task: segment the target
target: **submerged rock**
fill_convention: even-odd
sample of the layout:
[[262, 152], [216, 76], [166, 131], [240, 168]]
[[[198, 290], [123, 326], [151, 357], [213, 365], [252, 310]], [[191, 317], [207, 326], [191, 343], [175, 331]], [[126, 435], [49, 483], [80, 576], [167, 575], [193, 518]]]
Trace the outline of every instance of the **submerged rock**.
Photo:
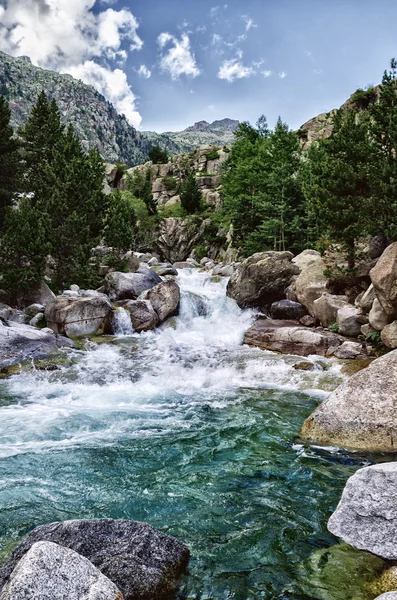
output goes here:
[[329, 531], [357, 549], [368, 551], [387, 560], [397, 560], [397, 462], [374, 465], [360, 469], [347, 481], [340, 501], [328, 524]]
[[105, 297], [100, 296], [96, 297], [79, 297], [77, 298], [60, 296], [48, 303], [45, 310], [45, 316], [47, 324], [54, 332], [66, 335], [69, 337], [77, 337], [91, 335], [95, 335], [105, 328], [107, 319], [111, 312], [111, 306], [109, 300]]
[[243, 261], [238, 269], [234, 272], [229, 281], [227, 287], [227, 295], [235, 300], [240, 307], [254, 307], [263, 308], [272, 303], [285, 297], [285, 290], [288, 286], [292, 277], [299, 272], [298, 267], [291, 262], [293, 254], [289, 252], [272, 252], [256, 253]]
[[301, 431], [301, 436], [308, 441], [328, 445], [336, 445], [348, 449], [387, 452], [397, 452], [397, 406], [395, 401], [397, 385], [397, 349], [371, 362], [368, 367], [353, 376], [334, 391], [319, 406], [305, 422]]
[[44, 358], [57, 353], [58, 348], [72, 345], [71, 341], [64, 338], [53, 335], [28, 325], [19, 325], [6, 321], [0, 320], [0, 368], [8, 367], [33, 358]]
[[132, 273], [113, 272], [108, 274], [105, 279], [105, 287], [111, 301], [127, 299], [135, 299], [144, 291], [153, 287], [162, 281], [159, 275], [147, 267], [141, 266], [136, 272]]
[[54, 600], [58, 599], [77, 600], [123, 600], [123, 596], [114, 583], [104, 575], [88, 560], [76, 552], [58, 544], [46, 541], [34, 543], [29, 551], [22, 557], [11, 574], [0, 595], [0, 600]]
[[15, 550], [10, 558], [0, 569], [0, 589], [5, 585], [18, 562], [37, 541], [51, 541], [79, 553], [90, 561], [117, 586], [124, 596], [125, 600], [166, 600], [176, 591], [178, 579], [186, 569], [189, 557], [189, 549], [178, 540], [159, 531], [145, 523], [123, 520], [96, 519], [92, 520], [75, 520], [53, 523], [35, 528]]

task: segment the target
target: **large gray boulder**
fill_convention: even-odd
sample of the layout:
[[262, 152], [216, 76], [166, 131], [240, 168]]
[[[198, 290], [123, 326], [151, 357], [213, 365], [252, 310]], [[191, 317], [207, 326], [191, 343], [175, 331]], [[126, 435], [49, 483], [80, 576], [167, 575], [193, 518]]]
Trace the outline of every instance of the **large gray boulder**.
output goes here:
[[338, 326], [339, 334], [352, 337], [357, 337], [361, 332], [361, 324], [358, 318], [361, 313], [360, 309], [358, 309], [351, 305], [345, 305], [337, 311], [337, 317], [336, 322]]
[[263, 349], [275, 351], [287, 354], [306, 356], [313, 354], [324, 356], [332, 356], [345, 340], [332, 332], [324, 331], [320, 331], [302, 326], [293, 321], [287, 321], [267, 319], [258, 319], [246, 333], [244, 337], [244, 343], [253, 346], [257, 346]]
[[370, 277], [376, 293], [376, 296], [383, 308], [386, 314], [390, 317], [397, 318], [397, 241], [387, 247], [378, 261], [376, 265], [370, 272]]
[[45, 316], [47, 324], [56, 334], [63, 334], [69, 337], [78, 337], [90, 335], [94, 335], [105, 329], [111, 312], [111, 305], [108, 299], [103, 296], [87, 297], [66, 297], [60, 296], [47, 304], [45, 311]]
[[338, 310], [343, 307], [347, 306], [349, 303], [347, 296], [341, 295], [333, 295], [325, 292], [313, 302], [313, 310], [315, 318], [320, 322], [323, 327], [328, 327], [333, 324], [336, 323]]
[[150, 289], [145, 295], [145, 299], [149, 301], [151, 304], [158, 317], [159, 323], [163, 322], [168, 318], [177, 314], [180, 300], [180, 289], [177, 283], [173, 280], [168, 280], [170, 281], [163, 282]]
[[321, 258], [320, 252], [310, 249], [306, 249], [292, 259], [292, 261], [301, 271], [305, 269], [312, 264], [319, 258]]
[[311, 316], [315, 317], [314, 301], [321, 297], [326, 290], [327, 280], [324, 274], [325, 264], [321, 258], [322, 257], [317, 257], [314, 261], [302, 270], [295, 283], [295, 292], [297, 300], [307, 309]]
[[310, 442], [337, 446], [354, 450], [364, 450], [386, 452], [395, 452], [397, 448], [397, 406], [395, 401], [397, 385], [397, 349], [371, 362], [368, 367], [353, 375], [333, 392], [319, 406], [305, 422], [301, 431], [301, 437]]
[[108, 274], [105, 279], [105, 288], [109, 296], [111, 301], [127, 299], [135, 299], [144, 291], [153, 287], [162, 281], [159, 275], [149, 268], [142, 266], [134, 273], [113, 272]]
[[388, 315], [383, 308], [383, 307], [376, 297], [373, 301], [372, 306], [369, 313], [369, 323], [374, 330], [378, 331], [382, 331], [386, 325], [387, 325], [394, 319]]
[[306, 310], [300, 303], [285, 299], [273, 303], [270, 308], [270, 314], [273, 319], [290, 320], [298, 321], [307, 314]]
[[54, 543], [46, 541], [42, 541], [34, 544], [17, 564], [0, 594], [0, 600], [57, 600], [123, 600], [123, 596], [114, 583], [104, 575], [88, 560], [76, 552]]
[[62, 337], [53, 335], [30, 326], [17, 324], [0, 319], [0, 368], [2, 368], [17, 364], [24, 361], [39, 358], [45, 358], [53, 355], [58, 352], [58, 348], [71, 346], [72, 342]]
[[359, 469], [347, 482], [340, 501], [328, 524], [329, 531], [357, 549], [368, 551], [385, 559], [397, 561], [397, 462], [379, 464]]
[[383, 343], [387, 348], [392, 349], [397, 349], [397, 319], [391, 323], [385, 326], [381, 332], [381, 339]]
[[235, 300], [240, 307], [255, 307], [263, 309], [268, 305], [285, 297], [285, 290], [288, 286], [293, 276], [299, 273], [299, 268], [291, 262], [293, 254], [289, 252], [271, 252], [257, 253], [244, 260], [239, 267], [233, 274], [230, 279], [227, 286], [227, 295]]
[[363, 313], [368, 314], [370, 311], [372, 307], [374, 301], [376, 297], [376, 293], [373, 284], [371, 284], [362, 296], [358, 304], [361, 309]]
[[18, 300], [18, 304], [23, 307], [26, 307], [32, 304], [39, 304], [45, 306], [49, 302], [55, 298], [55, 295], [43, 280], [23, 294], [21, 294]]
[[122, 301], [120, 304], [129, 312], [133, 328], [137, 332], [146, 331], [154, 329], [159, 322], [159, 318], [152, 305], [148, 300], [139, 299], [137, 300], [132, 300]]
[[75, 520], [53, 523], [35, 528], [14, 551], [11, 557], [0, 569], [0, 589], [6, 584], [15, 566], [36, 541], [51, 541], [79, 553], [90, 561], [117, 586], [124, 596], [125, 600], [166, 600], [175, 592], [179, 578], [186, 568], [189, 557], [189, 549], [176, 539], [157, 530], [145, 523], [124, 520], [96, 519], [94, 520]]
[[382, 595], [376, 597], [375, 600], [397, 600], [397, 591], [390, 591], [392, 592], [388, 592], [381, 594]]

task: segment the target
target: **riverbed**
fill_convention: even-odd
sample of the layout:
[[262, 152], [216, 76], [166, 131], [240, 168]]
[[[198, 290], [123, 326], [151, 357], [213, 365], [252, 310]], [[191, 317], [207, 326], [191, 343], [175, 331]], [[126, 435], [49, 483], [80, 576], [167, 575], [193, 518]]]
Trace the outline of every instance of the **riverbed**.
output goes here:
[[340, 362], [311, 357], [316, 367], [308, 372], [293, 369], [300, 357], [283, 356], [242, 345], [243, 335], [255, 317], [253, 311], [242, 311], [225, 294], [226, 280], [212, 281], [209, 274], [186, 269], [179, 274], [182, 297], [180, 315], [156, 331], [138, 335], [122, 329], [120, 336], [111, 343], [90, 344], [88, 351], [71, 350], [68, 354], [69, 365], [52, 371], [29, 369], [0, 383], [0, 533], [1, 559], [34, 525], [73, 518], [111, 517], [145, 521], [188, 544], [192, 555], [189, 573], [183, 582], [180, 597], [192, 600], [329, 598], [333, 600], [350, 600], [345, 588], [339, 597], [315, 587], [311, 555], [338, 542], [326, 529], [327, 520], [337, 504], [346, 480], [359, 466], [370, 464], [368, 457], [344, 453], [332, 448], [312, 448], [303, 446], [297, 437], [302, 423], [322, 399], [344, 379]]

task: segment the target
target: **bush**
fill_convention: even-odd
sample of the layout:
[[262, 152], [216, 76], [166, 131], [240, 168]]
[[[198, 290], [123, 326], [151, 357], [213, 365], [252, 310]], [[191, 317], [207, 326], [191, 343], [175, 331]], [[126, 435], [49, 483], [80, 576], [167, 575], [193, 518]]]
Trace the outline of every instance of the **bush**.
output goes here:
[[375, 104], [377, 96], [376, 92], [372, 86], [365, 90], [361, 89], [357, 89], [351, 98], [352, 102], [356, 104], [358, 108], [365, 109], [371, 104]]
[[202, 244], [198, 244], [194, 249], [193, 253], [196, 261], [200, 262], [200, 260], [206, 256], [207, 256], [208, 249], [206, 245]]
[[177, 186], [177, 182], [175, 178], [171, 176], [168, 176], [163, 179], [163, 180], [166, 190], [169, 191], [176, 190]]
[[155, 164], [166, 164], [168, 161], [168, 153], [166, 148], [165, 147], [163, 151], [159, 146], [153, 146], [150, 150], [148, 155], [150, 160]]
[[205, 154], [207, 160], [215, 160], [219, 158], [220, 158], [219, 152], [215, 149], [214, 149]]

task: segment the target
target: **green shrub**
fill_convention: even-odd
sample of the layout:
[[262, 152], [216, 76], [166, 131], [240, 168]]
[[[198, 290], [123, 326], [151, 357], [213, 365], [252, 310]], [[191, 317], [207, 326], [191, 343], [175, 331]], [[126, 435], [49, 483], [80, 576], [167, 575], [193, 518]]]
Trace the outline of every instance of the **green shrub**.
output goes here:
[[199, 261], [206, 256], [207, 256], [208, 249], [206, 245], [202, 244], [198, 244], [194, 249], [194, 254], [195, 260]]
[[332, 332], [337, 333], [339, 332], [339, 327], [337, 323], [334, 323], [332, 324], [327, 328]]
[[375, 89], [371, 86], [365, 90], [358, 88], [351, 98], [352, 102], [356, 104], [358, 108], [365, 109], [371, 104], [375, 104], [377, 96]]
[[170, 176], [168, 176], [163, 179], [163, 180], [166, 190], [169, 191], [176, 190], [177, 186], [177, 181], [174, 177]]
[[206, 153], [205, 154], [207, 160], [215, 160], [219, 158], [220, 158], [220, 156], [218, 150], [214, 149]]

